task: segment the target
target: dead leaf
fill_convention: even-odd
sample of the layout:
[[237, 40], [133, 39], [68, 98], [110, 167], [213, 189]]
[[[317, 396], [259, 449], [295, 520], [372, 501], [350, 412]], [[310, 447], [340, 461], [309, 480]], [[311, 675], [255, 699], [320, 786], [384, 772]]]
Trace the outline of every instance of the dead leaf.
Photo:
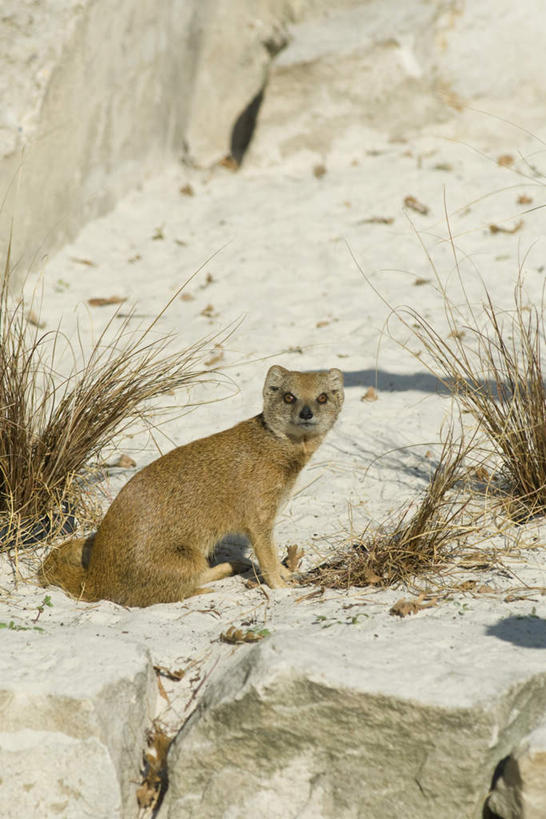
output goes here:
[[144, 755], [144, 771], [143, 780], [136, 793], [138, 805], [142, 808], [154, 808], [157, 802], [166, 778], [165, 774], [167, 755], [172, 738], [167, 735], [163, 729], [156, 725], [149, 733], [147, 738], [148, 748]]
[[188, 292], [184, 292], [179, 298], [183, 301], [190, 301], [194, 300], [195, 297], [190, 293]]
[[26, 316], [28, 323], [42, 330], [46, 325], [45, 321], [41, 321], [37, 313], [30, 309]]
[[420, 202], [416, 197], [409, 195], [404, 198], [404, 205], [408, 208], [414, 211], [423, 215], [428, 214], [429, 210], [428, 206]]
[[480, 594], [494, 594], [497, 592], [494, 588], [487, 584], [482, 584], [484, 585], [479, 586], [476, 591]]
[[361, 398], [361, 402], [362, 401], [372, 402], [378, 400], [378, 394], [376, 389], [372, 386], [370, 386]]
[[497, 164], [502, 167], [508, 167], [514, 165], [514, 157], [509, 154], [504, 154], [499, 156], [497, 160]]
[[137, 254], [139, 253], [136, 254], [128, 259], [128, 263], [130, 263], [132, 264], [142, 259], [142, 258], [141, 254]]
[[477, 581], [473, 579], [469, 579], [458, 584], [454, 587], [459, 591], [472, 591], [476, 587]]
[[439, 171], [446, 171], [448, 172], [453, 170], [453, 166], [450, 163], [446, 162], [441, 162], [434, 165], [432, 169]]
[[365, 571], [364, 575], [366, 583], [370, 585], [376, 585], [382, 582], [382, 577], [376, 574], [374, 570], [369, 567]]
[[136, 461], [128, 455], [123, 452], [116, 461], [111, 465], [121, 468], [131, 468], [136, 467]]
[[437, 605], [437, 598], [436, 598], [428, 603], [423, 603], [424, 595], [422, 594], [415, 600], [409, 600], [402, 598], [393, 605], [388, 613], [394, 616], [404, 617], [411, 614], [415, 614], [422, 610], [433, 607]]
[[221, 361], [224, 357], [224, 353], [221, 349], [217, 354], [213, 355], [209, 360], [205, 361], [205, 366], [211, 367]]
[[201, 312], [200, 315], [201, 315], [208, 318], [213, 318], [216, 314], [215, 315], [215, 310], [212, 304], [208, 304]]
[[492, 234], [502, 233], [509, 234], [514, 234], [522, 228], [524, 223], [523, 220], [519, 220], [516, 225], [511, 228], [506, 228], [506, 227], [494, 224], [489, 224], [489, 229]]
[[329, 325], [331, 321], [327, 320], [322, 320], [318, 322], [317, 321], [316, 326], [317, 328], [321, 328]]
[[239, 169], [239, 163], [230, 155], [226, 155], [218, 164], [223, 167], [234, 172]]
[[487, 469], [483, 466], [478, 466], [474, 471], [474, 477], [479, 481], [486, 483], [491, 480], [491, 475]]
[[127, 299], [123, 297], [115, 296], [109, 297], [96, 297], [88, 299], [88, 305], [95, 307], [99, 307], [117, 304], [124, 303]]
[[189, 196], [193, 196], [195, 195], [194, 190], [191, 184], [188, 183], [180, 187], [179, 191], [182, 195]]
[[431, 279], [420, 277], [418, 277], [414, 280], [413, 285], [416, 286], [422, 286], [429, 283]]
[[304, 550], [299, 548], [297, 544], [294, 544], [287, 547], [287, 553], [285, 558], [283, 561], [284, 565], [292, 572], [297, 572], [304, 556]]
[[200, 289], [204, 289], [215, 281], [215, 280], [213, 276], [209, 271], [206, 275], [205, 282], [202, 284]]
[[322, 177], [326, 174], [327, 170], [325, 166], [322, 164], [318, 164], [314, 166], [313, 171], [313, 175], [318, 179]]
[[311, 592], [296, 599], [295, 603], [300, 603], [300, 602], [317, 598], [323, 596], [325, 591], [325, 587], [321, 586], [320, 588], [316, 589]]
[[394, 217], [385, 217], [375, 216], [360, 220], [357, 224], [380, 224], [389, 225], [394, 223]]
[[465, 334], [464, 331], [459, 331], [454, 329], [448, 334], [448, 338], [453, 338], [457, 340], [459, 340], [463, 338]]
[[77, 257], [70, 257], [71, 261], [75, 262], [76, 263], [81, 264], [86, 266], [95, 267], [97, 266], [96, 263], [91, 260], [92, 259]]
[[533, 198], [525, 194], [523, 194], [518, 197], [517, 202], [518, 204], [523, 205], [531, 204], [533, 202]]
[[163, 228], [163, 226], [158, 226], [155, 230], [151, 238], [155, 241], [158, 240], [162, 240], [165, 238]]
[[266, 635], [248, 630], [244, 631], [231, 626], [225, 632], [221, 633], [220, 640], [231, 644], [235, 644], [250, 643], [260, 641]]
[[168, 704], [170, 705], [170, 700], [166, 692], [161, 679], [160, 675], [156, 676], [158, 687], [159, 693], [161, 697], [165, 699]]
[[[162, 665], [154, 665], [154, 669], [156, 673], [167, 678], [172, 681], [180, 681], [185, 675], [185, 671], [181, 669], [172, 670]], [[210, 609], [205, 612], [209, 613]]]

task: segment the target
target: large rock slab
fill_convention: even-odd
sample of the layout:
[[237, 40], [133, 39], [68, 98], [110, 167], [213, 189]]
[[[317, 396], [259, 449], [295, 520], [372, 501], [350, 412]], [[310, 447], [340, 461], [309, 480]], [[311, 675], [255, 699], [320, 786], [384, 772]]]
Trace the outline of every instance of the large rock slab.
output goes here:
[[164, 2], [121, 0], [113, 5], [105, 0], [47, 0], [41, 4], [32, 0], [4, 0], [0, 22], [0, 88], [2, 99], [0, 130], [0, 250], [4, 249], [13, 223], [13, 259], [20, 261], [17, 272], [21, 276], [32, 263], [42, 265], [44, 256], [75, 235], [85, 222], [109, 210], [125, 192], [139, 184], [145, 177], [182, 152], [184, 128], [188, 117], [195, 45], [191, 41], [194, 0], [168, 0]]
[[318, 635], [307, 628], [273, 636], [252, 649], [242, 649], [229, 670], [211, 680], [200, 706], [173, 743], [169, 757], [169, 789], [161, 813], [162, 819], [266, 816], [270, 819], [339, 817], [389, 819], [393, 816], [410, 816], [422, 819], [479, 819], [496, 765], [538, 721], [546, 709], [545, 637], [534, 632], [534, 646], [522, 641], [532, 625], [523, 621], [510, 632], [523, 637], [519, 643], [508, 642], [502, 624], [493, 627], [467, 622], [462, 632], [460, 623], [422, 616], [399, 624], [396, 638], [382, 641], [371, 623], [360, 629], [330, 629]]
[[[290, 160], [309, 163], [338, 154], [342, 159], [359, 157], [364, 149], [374, 148], [379, 133], [400, 141], [418, 133], [429, 132], [465, 139], [501, 142], [514, 136], [514, 127], [527, 127], [542, 136], [541, 104], [546, 88], [539, 44], [546, 34], [546, 23], [539, 0], [529, 0], [517, 6], [508, 0], [501, 0], [492, 16], [488, 0], [456, 5], [448, 0], [432, 3], [416, 0], [402, 4], [394, 0], [374, 0], [358, 4], [331, 4], [327, 13], [301, 16], [288, 26], [288, 46], [277, 56], [272, 65], [254, 139], [245, 162], [262, 168]], [[517, 112], [512, 100], [518, 99]]]
[[97, 636], [90, 627], [64, 629], [54, 634], [2, 630], [2, 653], [0, 683], [0, 816], [17, 819], [23, 816], [29, 819], [56, 815], [76, 819], [86, 815], [105, 818], [137, 816], [135, 791], [145, 745], [145, 730], [149, 725], [155, 702], [156, 683], [148, 652], [138, 645]]

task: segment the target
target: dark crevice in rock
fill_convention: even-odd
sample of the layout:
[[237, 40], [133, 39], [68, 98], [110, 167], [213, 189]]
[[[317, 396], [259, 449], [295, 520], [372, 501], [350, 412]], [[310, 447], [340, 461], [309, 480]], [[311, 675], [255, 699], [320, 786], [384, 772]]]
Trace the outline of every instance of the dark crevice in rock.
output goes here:
[[[510, 757], [506, 756], [498, 762], [493, 773], [489, 794], [493, 791], [497, 782], [502, 775], [506, 765]], [[487, 798], [484, 804], [482, 815], [482, 819], [503, 819], [489, 807], [489, 798]]]
[[240, 165], [248, 148], [252, 138], [256, 125], [258, 113], [264, 97], [264, 86], [238, 117], [233, 127], [231, 138], [230, 152], [231, 156], [236, 163]]

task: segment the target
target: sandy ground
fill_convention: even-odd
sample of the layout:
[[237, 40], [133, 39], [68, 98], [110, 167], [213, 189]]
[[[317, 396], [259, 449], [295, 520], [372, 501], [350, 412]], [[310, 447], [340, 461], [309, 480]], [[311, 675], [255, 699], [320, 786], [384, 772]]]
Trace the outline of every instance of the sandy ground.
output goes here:
[[[533, 167], [541, 158], [535, 141], [507, 144], [504, 152], [515, 157], [511, 167], [497, 164], [498, 152], [490, 156], [460, 144], [430, 139], [394, 144], [377, 137], [377, 143], [326, 163], [325, 174], [304, 163], [290, 170], [193, 171], [175, 165], [123, 200], [112, 214], [87, 226], [75, 242], [44, 264], [42, 281], [29, 281], [26, 292], [39, 292], [42, 318], [51, 329], [59, 322], [73, 339], [77, 322], [85, 345], [115, 308], [90, 308], [85, 302], [92, 297], [125, 296], [143, 322], [153, 317], [200, 265], [202, 269], [184, 289], [192, 300], [177, 297], [158, 325], [161, 332], [173, 331], [179, 350], [207, 334], [236, 326], [221, 348], [227, 381], [192, 391], [191, 401], [210, 401], [170, 421], [153, 436], [162, 451], [224, 428], [259, 411], [263, 378], [272, 362], [294, 369], [338, 367], [345, 373], [346, 401], [340, 420], [299, 480], [296, 491], [277, 520], [278, 550], [295, 543], [305, 550], [307, 567], [369, 522], [378, 523], [423, 492], [433, 470], [443, 426], [453, 411], [452, 402], [413, 353], [420, 353], [416, 340], [388, 314], [389, 306], [412, 305], [443, 329], [442, 301], [424, 246], [430, 254], [455, 303], [463, 301], [448, 235], [447, 213], [469, 299], [479, 306], [485, 281], [500, 308], [510, 307], [519, 266], [524, 267], [526, 296], [533, 305], [540, 300], [545, 279], [543, 209], [523, 213], [544, 203], [544, 183]], [[203, 679], [237, 649], [218, 640], [229, 626], [259, 627], [277, 633], [305, 623], [318, 629], [373, 628], [382, 637], [394, 640], [399, 621], [387, 612], [405, 590], [355, 589], [307, 597], [312, 588], [248, 589], [238, 576], [214, 585], [214, 593], [179, 603], [132, 611], [108, 602], [93, 605], [74, 602], [57, 589], [48, 589], [52, 605], [45, 607], [36, 623], [47, 631], [78, 624], [146, 644], [157, 664], [187, 671], [180, 683], [162, 679], [168, 700], [158, 694], [157, 715], [175, 730], [195, 706]], [[490, 585], [492, 593], [476, 596], [460, 592], [416, 616], [493, 623], [511, 615], [546, 614], [546, 562], [542, 546], [546, 530], [539, 524], [497, 529], [492, 518], [483, 525], [485, 543], [528, 545], [519, 556], [487, 571], [466, 573]], [[31, 627], [45, 591], [15, 579], [12, 564], [3, 561], [1, 580], [0, 621]], [[131, 454], [140, 469], [158, 453], [147, 432], [119, 440], [119, 451]], [[107, 494], [112, 497], [133, 471], [112, 473]], [[403, 207], [407, 195], [428, 207], [426, 215]], [[508, 588], [527, 586], [520, 599], [505, 603]], [[517, 232], [490, 232], [489, 224], [511, 228], [524, 220]], [[377, 387], [377, 401], [362, 401], [369, 386]], [[533, 203], [517, 204], [524, 193]], [[31, 568], [21, 556], [23, 575]], [[190, 184], [193, 196], [180, 191]]]

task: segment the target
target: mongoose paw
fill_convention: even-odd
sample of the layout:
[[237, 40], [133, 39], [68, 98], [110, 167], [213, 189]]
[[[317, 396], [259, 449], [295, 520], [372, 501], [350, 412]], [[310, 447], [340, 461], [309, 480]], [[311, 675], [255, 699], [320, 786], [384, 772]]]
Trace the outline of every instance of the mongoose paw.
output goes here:
[[283, 588], [287, 587], [288, 585], [283, 578], [279, 576], [275, 578], [266, 578], [267, 585], [272, 589]]
[[[280, 569], [280, 575], [282, 579], [282, 580], [287, 581], [291, 579], [292, 577], [292, 571], [287, 567], [281, 564]], [[283, 583], [284, 586], [287, 583]]]

